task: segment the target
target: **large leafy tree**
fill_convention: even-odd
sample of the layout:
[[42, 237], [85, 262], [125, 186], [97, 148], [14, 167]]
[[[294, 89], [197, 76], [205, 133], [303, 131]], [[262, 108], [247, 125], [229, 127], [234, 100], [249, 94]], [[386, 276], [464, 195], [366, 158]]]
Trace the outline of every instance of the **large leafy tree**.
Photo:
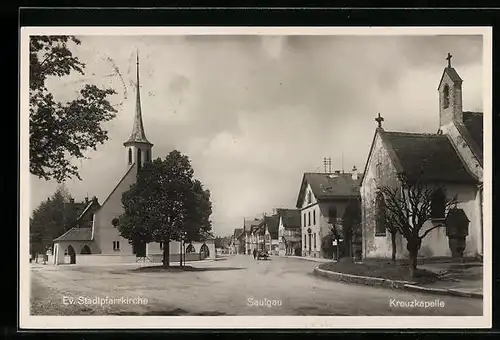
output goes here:
[[112, 89], [106, 88], [102, 89], [92, 84], [87, 84], [81, 89], [77, 98], [65, 103], [57, 101], [46, 86], [46, 81], [52, 77], [62, 77], [67, 76], [74, 72], [84, 74], [85, 64], [72, 54], [69, 48], [70, 42], [79, 46], [80, 42], [77, 38], [70, 36], [31, 36], [30, 41], [30, 74], [29, 78], [30, 96], [30, 172], [40, 178], [62, 182], [66, 179], [74, 177], [80, 179], [77, 166], [73, 164], [72, 160], [84, 158], [84, 153], [91, 149], [95, 150], [98, 144], [103, 144], [108, 138], [107, 131], [102, 128], [102, 123], [109, 121], [115, 117], [116, 110], [108, 100], [108, 96], [117, 93]]
[[426, 222], [432, 219], [433, 198], [436, 192], [441, 191], [443, 194], [442, 208], [445, 213], [456, 206], [458, 202], [456, 197], [446, 198], [445, 192], [445, 188], [427, 182], [423, 180], [422, 176], [415, 178], [411, 178], [402, 173], [398, 175], [398, 185], [392, 186], [383, 186], [379, 188], [384, 198], [384, 203], [383, 207], [386, 223], [390, 224], [389, 229], [400, 233], [407, 240], [407, 249], [409, 253], [410, 267], [410, 275], [415, 278], [417, 266], [417, 256], [423, 239], [436, 228], [445, 227], [444, 220], [435, 220], [432, 226], [428, 228], [424, 228]]
[[34, 210], [30, 219], [30, 253], [35, 256], [46, 252], [53, 244], [53, 240], [75, 225], [78, 211], [76, 209], [75, 205], [71, 203], [71, 197], [64, 187], [59, 187], [55, 193], [44, 201]]
[[167, 155], [165, 159], [157, 159], [144, 165], [139, 171], [136, 183], [131, 186], [129, 190], [123, 193], [122, 198], [124, 213], [118, 217], [118, 222], [114, 223], [118, 229], [122, 237], [128, 239], [131, 244], [155, 242], [163, 242], [163, 267], [169, 267], [169, 244], [171, 240], [179, 240], [185, 234], [189, 240], [197, 240], [203, 231], [207, 232], [211, 230], [210, 216], [212, 212], [212, 206], [210, 200], [210, 191], [204, 190], [200, 181], [193, 178], [193, 171], [188, 157], [175, 150]]

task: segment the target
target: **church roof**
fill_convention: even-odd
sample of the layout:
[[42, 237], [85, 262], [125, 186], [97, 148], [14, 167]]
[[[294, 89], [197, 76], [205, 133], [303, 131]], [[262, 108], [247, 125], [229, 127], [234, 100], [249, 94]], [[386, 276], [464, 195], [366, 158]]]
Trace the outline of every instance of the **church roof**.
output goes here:
[[62, 235], [57, 238], [53, 240], [54, 242], [65, 241], [91, 241], [92, 239], [92, 228], [78, 228], [74, 227], [69, 230]]
[[137, 54], [137, 66], [136, 97], [136, 105], [133, 129], [130, 138], [123, 144], [127, 145], [130, 143], [141, 143], [145, 144], [152, 145], [148, 140], [145, 134], [143, 122], [142, 117], [140, 94], [139, 70], [139, 60]]
[[301, 226], [301, 221], [300, 210], [296, 209], [288, 209], [281, 208], [277, 209], [277, 214], [281, 217], [283, 225], [285, 229], [293, 229], [300, 228]]
[[213, 240], [215, 239], [214, 235], [210, 232], [207, 232], [202, 230], [201, 232], [200, 230], [200, 235], [203, 240]]
[[471, 148], [473, 152], [478, 159], [481, 165], [483, 164], [483, 112], [477, 112], [463, 111], [463, 123], [466, 129], [465, 133], [461, 131], [462, 134]]
[[399, 171], [404, 172], [409, 178], [420, 178], [426, 181], [455, 182], [462, 182], [471, 183], [476, 181], [471, 173], [466, 169], [449, 139], [445, 135], [397, 132], [389, 132], [381, 130], [380, 132], [387, 147], [393, 151], [391, 154], [396, 157], [395, 161]]
[[445, 70], [444, 68], [443, 73], [439, 83], [439, 87], [441, 85], [444, 75], [447, 74], [454, 83], [462, 83], [463, 81], [458, 74], [456, 70], [452, 67], [445, 67]]
[[135, 167], [137, 163], [133, 163], [126, 172], [121, 178], [117, 184], [113, 189], [108, 196], [104, 201], [98, 208], [99, 209], [106, 204], [109, 199], [111, 198], [114, 193], [119, 187], [125, 179]]
[[360, 196], [359, 187], [361, 183], [360, 175], [357, 180], [352, 179], [352, 173], [331, 174], [327, 173], [305, 173], [303, 177], [302, 183], [297, 201], [297, 207], [300, 207], [304, 197], [307, 184], [309, 184], [313, 193], [317, 200], [340, 199], [347, 199]]
[[79, 215], [77, 219], [78, 220], [79, 220], [89, 211], [91, 207], [95, 206], [98, 209], [100, 206], [96, 197], [95, 197], [90, 201], [89, 201], [85, 208], [83, 210]]

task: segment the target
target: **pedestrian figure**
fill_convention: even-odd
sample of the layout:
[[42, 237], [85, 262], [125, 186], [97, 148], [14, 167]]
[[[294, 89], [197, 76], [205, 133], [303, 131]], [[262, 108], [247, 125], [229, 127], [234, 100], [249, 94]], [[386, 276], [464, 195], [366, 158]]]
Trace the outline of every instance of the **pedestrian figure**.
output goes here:
[[257, 251], [255, 248], [253, 251], [253, 256], [255, 260], [257, 255]]

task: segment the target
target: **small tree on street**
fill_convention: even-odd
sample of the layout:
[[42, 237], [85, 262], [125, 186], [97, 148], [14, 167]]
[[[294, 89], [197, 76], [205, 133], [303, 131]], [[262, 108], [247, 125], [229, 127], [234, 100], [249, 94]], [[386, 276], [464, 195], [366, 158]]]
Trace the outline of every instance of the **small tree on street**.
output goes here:
[[180, 240], [185, 232], [188, 239], [196, 239], [202, 231], [209, 231], [211, 227], [210, 216], [212, 211], [209, 191], [203, 189], [201, 182], [193, 179], [193, 170], [187, 156], [183, 155], [178, 151], [174, 150], [168, 154], [165, 159], [157, 159], [144, 165], [139, 171], [136, 183], [131, 186], [129, 190], [123, 193], [122, 202], [124, 213], [116, 220], [116, 225], [122, 237], [128, 239], [131, 244], [155, 242], [163, 242], [163, 264], [165, 268], [169, 267], [169, 246], [171, 240]]
[[[399, 187], [383, 186], [379, 189], [384, 198], [384, 206], [378, 208], [384, 211], [388, 228], [393, 228], [390, 230], [396, 230], [407, 240], [407, 249], [409, 253], [410, 267], [410, 273], [412, 277], [415, 277], [417, 266], [417, 256], [423, 240], [430, 232], [439, 227], [444, 227], [444, 218], [447, 211], [456, 206], [458, 202], [456, 198], [447, 199], [444, 193], [444, 188], [427, 183], [420, 178], [409, 178], [404, 174], [398, 174]], [[432, 219], [434, 221], [433, 225], [424, 231], [423, 228], [425, 223]], [[437, 192], [441, 194], [437, 197], [441, 200], [435, 200]], [[394, 236], [393, 247], [395, 250], [395, 236]], [[436, 215], [436, 211], [441, 211], [442, 213]], [[393, 259], [395, 259], [395, 254], [393, 249]], [[394, 235], [397, 233], [390, 233]]]

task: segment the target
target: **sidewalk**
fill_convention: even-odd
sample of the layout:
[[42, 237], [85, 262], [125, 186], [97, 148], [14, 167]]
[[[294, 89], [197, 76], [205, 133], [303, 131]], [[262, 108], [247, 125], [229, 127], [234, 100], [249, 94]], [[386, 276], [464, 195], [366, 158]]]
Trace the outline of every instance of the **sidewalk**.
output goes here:
[[432, 263], [419, 265], [418, 267], [438, 274], [439, 280], [435, 282], [426, 284], [420, 284], [419, 286], [422, 291], [438, 292], [445, 291], [454, 295], [482, 297], [483, 293], [483, 268], [482, 263], [468, 263], [464, 264], [456, 263]]
[[369, 285], [423, 292], [432, 294], [449, 295], [476, 298], [483, 298], [483, 267], [481, 262], [460, 263], [448, 261], [423, 263], [418, 265], [418, 269], [421, 273], [417, 280], [408, 279], [408, 267], [381, 261], [367, 261], [358, 264], [342, 263], [337, 263], [331, 260], [317, 259], [312, 258], [318, 262], [330, 262], [326, 264], [319, 264], [313, 271], [315, 275], [325, 277], [332, 280], [350, 283]]

